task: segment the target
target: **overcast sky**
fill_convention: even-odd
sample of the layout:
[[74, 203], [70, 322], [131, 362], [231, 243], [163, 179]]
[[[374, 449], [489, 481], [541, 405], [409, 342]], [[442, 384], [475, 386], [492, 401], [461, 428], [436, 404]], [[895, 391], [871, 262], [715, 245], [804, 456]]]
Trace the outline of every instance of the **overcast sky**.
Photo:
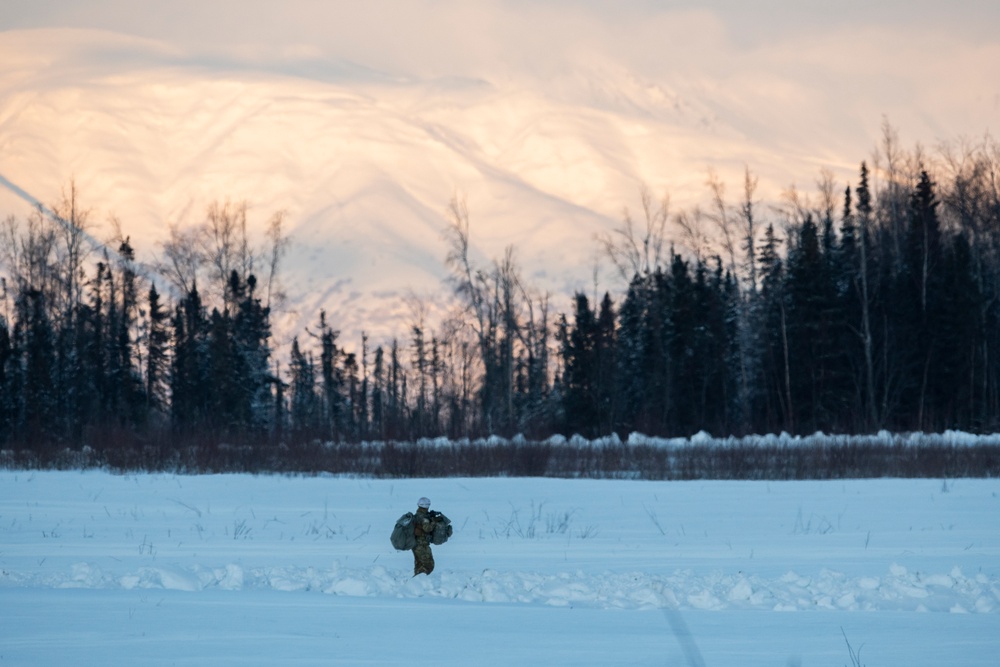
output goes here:
[[[0, 30], [61, 27], [107, 30], [163, 42], [186, 59], [220, 59], [272, 68], [348, 61], [397, 76], [465, 76], [500, 81], [506, 78], [545, 81], [582, 67], [614, 66], [660, 83], [706, 82], [714, 87], [747, 85], [766, 95], [765, 79], [808, 88], [843, 102], [846, 93], [870, 99], [878, 109], [894, 100], [906, 107], [919, 106], [941, 126], [956, 125], [955, 132], [980, 131], [990, 113], [1000, 118], [1000, 3], [993, 0], [788, 1], [707, 0], [642, 0], [624, 3], [607, 0], [427, 0], [343, 2], [324, 0], [53, 0], [4, 0]], [[943, 95], [955, 103], [940, 104]]]
[[841, 132], [857, 135], [862, 127], [872, 136], [860, 138], [868, 145], [877, 137], [883, 115], [899, 128], [904, 142], [932, 144], [939, 140], [996, 133], [1000, 114], [1000, 3], [995, 0], [841, 0], [837, 2], [718, 0], [634, 0], [626, 3], [601, 0], [427, 0], [344, 2], [311, 0], [4, 0], [0, 30], [64, 27], [104, 30], [154, 40], [179, 61], [315, 75], [346, 62], [397, 77], [469, 77], [501, 85], [530, 86], [557, 91], [571, 102], [585, 90], [590, 76], [635, 77], [641, 86], [658, 86], [684, 100], [704, 100], [729, 116], [726, 121], [764, 142], [797, 125], [787, 141], [793, 144], [812, 128], [838, 126]]
[[662, 63], [664, 56], [683, 57], [713, 62], [739, 52], [834, 35], [846, 40], [875, 32], [910, 36], [919, 43], [930, 33], [972, 46], [1000, 41], [1000, 3], [990, 0], [893, 0], [887, 1], [841, 0], [837, 2], [717, 0], [641, 0], [632, 2], [549, 0], [430, 0], [343, 2], [320, 0], [170, 0], [5, 0], [0, 17], [0, 29], [70, 27], [103, 29], [164, 41], [186, 49], [264, 57], [339, 57], [390, 70], [422, 69], [431, 74], [465, 73], [470, 68], [494, 63], [547, 65], [562, 59], [597, 53], [639, 64]]

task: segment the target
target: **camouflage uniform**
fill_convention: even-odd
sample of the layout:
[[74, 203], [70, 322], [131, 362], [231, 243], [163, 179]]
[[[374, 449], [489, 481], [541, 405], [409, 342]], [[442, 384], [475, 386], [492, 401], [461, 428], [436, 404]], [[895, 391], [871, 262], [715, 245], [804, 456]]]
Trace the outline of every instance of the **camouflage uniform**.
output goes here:
[[420, 507], [413, 519], [416, 546], [412, 549], [414, 556], [414, 576], [422, 573], [430, 575], [434, 568], [434, 561], [431, 547], [430, 536], [436, 525], [427, 508]]

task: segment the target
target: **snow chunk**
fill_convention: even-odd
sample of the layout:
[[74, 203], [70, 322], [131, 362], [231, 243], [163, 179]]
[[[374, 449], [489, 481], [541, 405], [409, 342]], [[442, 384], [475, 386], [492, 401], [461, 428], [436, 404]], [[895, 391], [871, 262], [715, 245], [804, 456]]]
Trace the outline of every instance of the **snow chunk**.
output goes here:
[[687, 599], [693, 608], [705, 610], [715, 610], [723, 608], [721, 601], [710, 592], [706, 590], [695, 594], [688, 595]]
[[245, 576], [243, 568], [235, 564], [228, 564], [218, 580], [218, 586], [225, 590], [242, 590]]
[[746, 601], [750, 599], [754, 592], [752, 587], [746, 579], [742, 579], [729, 591], [728, 598], [731, 601]]
[[364, 597], [369, 595], [369, 591], [367, 583], [363, 580], [349, 577], [340, 580], [333, 583], [325, 592], [339, 595], [353, 597]]

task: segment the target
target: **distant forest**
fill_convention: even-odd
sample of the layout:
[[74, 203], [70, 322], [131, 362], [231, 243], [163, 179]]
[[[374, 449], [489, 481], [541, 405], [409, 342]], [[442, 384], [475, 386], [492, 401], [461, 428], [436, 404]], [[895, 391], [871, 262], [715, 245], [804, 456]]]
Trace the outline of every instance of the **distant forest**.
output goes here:
[[432, 329], [422, 321], [400, 323], [401, 334], [390, 344], [371, 347], [366, 336], [352, 352], [339, 338], [335, 313], [326, 313], [291, 345], [289, 357], [277, 360], [271, 330], [272, 308], [278, 307], [276, 281], [284, 244], [280, 215], [272, 219], [267, 250], [253, 250], [247, 242], [245, 205], [213, 204], [198, 234], [173, 230], [160, 255], [161, 294], [138, 263], [128, 238], [119, 232], [115, 252], [90, 250], [87, 217], [72, 186], [52, 210], [39, 208], [22, 220], [9, 216], [0, 229], [0, 445], [9, 450], [222, 443], [284, 446], [306, 442], [414, 441], [421, 438], [476, 438], [494, 434], [540, 441], [554, 434], [688, 436], [703, 430], [717, 436], [786, 432], [793, 434], [964, 430], [982, 433], [1000, 430], [1000, 146], [992, 140], [937, 152], [903, 151], [889, 129], [873, 160], [861, 163], [854, 182], [838, 186], [826, 172], [811, 197], [790, 190], [780, 202], [766, 205], [756, 200], [756, 181], [749, 169], [736, 202], [727, 201], [722, 183], [710, 178], [708, 207], [676, 214], [644, 191], [642, 217], [625, 219], [598, 242], [629, 284], [622, 294], [575, 294], [570, 313], [552, 312], [551, 297], [527, 285], [512, 248], [485, 267], [471, 263], [469, 213], [461, 199], [451, 202], [448, 257], [455, 312]]

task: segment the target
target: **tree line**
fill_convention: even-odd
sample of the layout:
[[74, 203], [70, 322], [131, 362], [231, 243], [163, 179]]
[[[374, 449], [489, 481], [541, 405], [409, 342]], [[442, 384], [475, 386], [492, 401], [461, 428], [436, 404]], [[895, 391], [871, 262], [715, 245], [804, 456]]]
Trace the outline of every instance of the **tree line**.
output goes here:
[[[701, 216], [719, 231], [723, 252], [712, 256], [665, 251], [663, 261], [647, 262], [648, 248], [661, 245], [656, 215], [647, 214], [646, 234], [639, 240], [627, 225], [609, 246], [622, 265], [632, 269], [628, 290], [617, 309], [607, 294], [598, 306], [577, 293], [572, 322], [562, 321], [562, 403], [566, 429], [591, 436], [612, 431], [688, 435], [703, 429], [714, 434], [775, 433], [871, 433], [879, 430], [939, 432], [948, 429], [993, 433], [1000, 424], [1000, 174], [1000, 149], [991, 141], [975, 149], [945, 150], [934, 165], [922, 152], [903, 154], [890, 127], [885, 129], [876, 174], [862, 161], [856, 181], [838, 192], [829, 174], [823, 173], [815, 205], [789, 190], [784, 206], [769, 216], [754, 198], [756, 180], [747, 171], [741, 202], [726, 206], [720, 184], [712, 180], [713, 210]], [[678, 216], [689, 237], [697, 241], [696, 214]]]
[[144, 444], [346, 442], [523, 435], [537, 441], [554, 434], [688, 436], [703, 430], [719, 436], [774, 432], [995, 431], [1000, 420], [1000, 148], [991, 140], [936, 155], [901, 151], [891, 130], [887, 130], [872, 165], [862, 161], [855, 180], [841, 188], [824, 172], [812, 197], [790, 190], [773, 206], [756, 200], [756, 178], [747, 170], [740, 200], [730, 203], [718, 178], [709, 178], [710, 206], [674, 214], [643, 190], [641, 220], [625, 215], [620, 226], [599, 240], [628, 288], [573, 296], [569, 312], [554, 313], [551, 296], [526, 283], [512, 247], [484, 266], [472, 261], [470, 212], [459, 198], [450, 204], [447, 260], [455, 306], [448, 317], [431, 326], [418, 311], [403, 336], [373, 347], [363, 334], [359, 350], [347, 350], [328, 312], [291, 344], [287, 359], [277, 359], [271, 329], [272, 310], [281, 306], [279, 266], [286, 244], [280, 214], [271, 218], [265, 247], [255, 248], [247, 231], [245, 203], [214, 203], [199, 230], [170, 229], [152, 279], [117, 223], [114, 243], [98, 244], [89, 236], [90, 211], [81, 208], [73, 185], [53, 208], [34, 210], [24, 221], [8, 216], [0, 229], [3, 310], [0, 314], [0, 444], [16, 448]]

